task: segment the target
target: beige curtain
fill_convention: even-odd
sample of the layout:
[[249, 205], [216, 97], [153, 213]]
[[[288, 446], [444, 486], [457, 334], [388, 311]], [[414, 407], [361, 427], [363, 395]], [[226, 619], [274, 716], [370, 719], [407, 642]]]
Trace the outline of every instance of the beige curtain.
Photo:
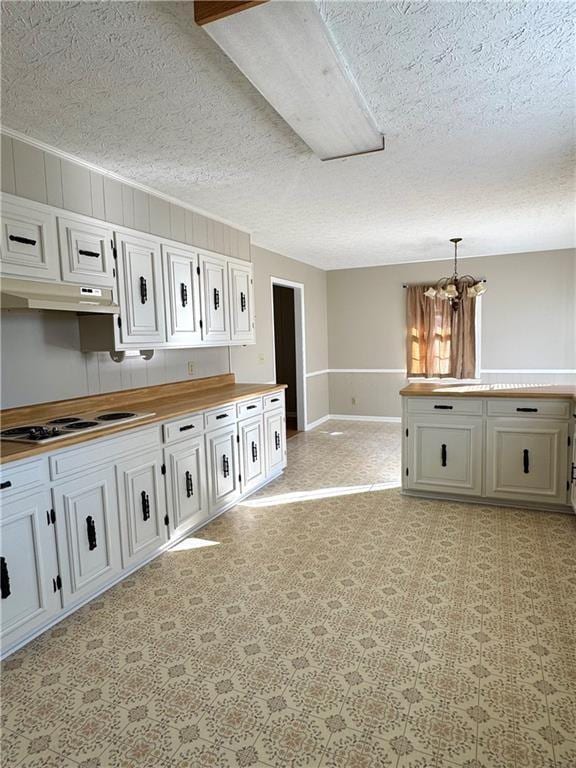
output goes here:
[[435, 298], [431, 299], [423, 294], [428, 285], [409, 285], [407, 289], [407, 366], [408, 376], [430, 378], [474, 378], [476, 361], [475, 324], [476, 298], [464, 297], [456, 313], [448, 301]]

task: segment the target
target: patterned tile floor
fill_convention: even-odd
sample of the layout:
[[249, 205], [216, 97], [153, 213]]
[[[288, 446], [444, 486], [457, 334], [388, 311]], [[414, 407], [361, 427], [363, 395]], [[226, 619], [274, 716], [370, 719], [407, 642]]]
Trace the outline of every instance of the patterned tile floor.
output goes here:
[[331, 496], [324, 490], [392, 482], [399, 477], [399, 428], [395, 426], [333, 422], [289, 442], [289, 468], [284, 477], [205, 528], [198, 536], [219, 545], [170, 551], [8, 659], [3, 666], [3, 768], [117, 768], [285, 768], [439, 768], [444, 765], [482, 768], [573, 768], [576, 764], [576, 521], [573, 516], [402, 498], [397, 488]]

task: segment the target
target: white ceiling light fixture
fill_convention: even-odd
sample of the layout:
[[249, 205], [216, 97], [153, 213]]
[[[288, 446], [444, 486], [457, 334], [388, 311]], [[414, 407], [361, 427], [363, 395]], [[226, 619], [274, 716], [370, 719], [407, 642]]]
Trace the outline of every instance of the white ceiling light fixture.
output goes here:
[[380, 151], [384, 150], [384, 139], [316, 6], [314, 1], [264, 0], [257, 2], [210, 2], [195, 0], [195, 19], [273, 107], [322, 161]]

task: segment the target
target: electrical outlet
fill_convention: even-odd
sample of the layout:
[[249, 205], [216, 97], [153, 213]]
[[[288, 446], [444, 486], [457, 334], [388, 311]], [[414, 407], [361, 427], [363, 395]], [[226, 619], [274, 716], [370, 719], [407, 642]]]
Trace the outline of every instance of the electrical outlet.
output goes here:
[[195, 365], [193, 361], [188, 361], [187, 367], [189, 376], [193, 376], [195, 372]]
[[265, 356], [263, 353], [259, 353], [258, 356], [258, 362], [259, 364], [263, 364], [265, 361]]
[[352, 405], [356, 405], [356, 397], [352, 397], [351, 400]]

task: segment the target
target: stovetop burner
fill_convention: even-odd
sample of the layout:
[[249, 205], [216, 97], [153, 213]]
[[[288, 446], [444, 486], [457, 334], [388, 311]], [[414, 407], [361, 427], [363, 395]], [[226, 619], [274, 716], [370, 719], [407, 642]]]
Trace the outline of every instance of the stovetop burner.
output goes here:
[[78, 416], [71, 416], [69, 417], [62, 417], [55, 419], [51, 420], [47, 423], [51, 425], [64, 425], [73, 423], [81, 421], [82, 417]]
[[132, 412], [112, 412], [99, 415], [95, 417], [98, 421], [112, 421], [124, 419], [132, 418], [137, 415]]
[[26, 435], [31, 431], [43, 429], [44, 427], [40, 425], [26, 425], [3, 430], [0, 434], [0, 436], [4, 438], [9, 437], [13, 437], [22, 435]]
[[98, 421], [76, 421], [73, 423], [69, 424], [63, 428], [66, 430], [70, 430], [74, 431], [87, 429], [98, 426]]

